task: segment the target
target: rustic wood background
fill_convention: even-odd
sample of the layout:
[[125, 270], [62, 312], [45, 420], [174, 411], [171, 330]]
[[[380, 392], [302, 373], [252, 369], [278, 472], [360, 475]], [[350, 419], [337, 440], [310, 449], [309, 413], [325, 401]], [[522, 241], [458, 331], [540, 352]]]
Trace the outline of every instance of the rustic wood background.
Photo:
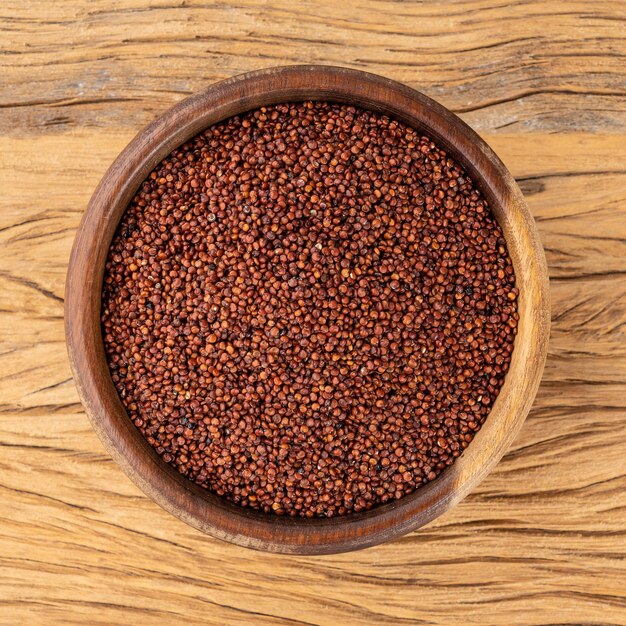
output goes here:
[[[0, 10], [0, 624], [518, 624], [626, 624], [626, 164], [626, 6], [624, 2], [539, 0], [426, 2], [381, 0], [75, 1], [4, 0]], [[298, 62], [337, 64], [370, 70], [412, 85], [456, 111], [495, 148], [521, 184], [539, 226], [550, 267], [553, 327], [547, 367], [536, 404], [513, 448], [481, 487], [457, 508], [423, 530], [394, 543], [348, 555], [308, 558], [260, 554], [210, 539], [165, 513], [138, 490], [104, 452], [78, 401], [68, 367], [63, 334], [63, 296], [66, 265], [74, 233], [93, 188], [115, 156], [142, 126], [180, 99], [214, 81], [251, 69]]]

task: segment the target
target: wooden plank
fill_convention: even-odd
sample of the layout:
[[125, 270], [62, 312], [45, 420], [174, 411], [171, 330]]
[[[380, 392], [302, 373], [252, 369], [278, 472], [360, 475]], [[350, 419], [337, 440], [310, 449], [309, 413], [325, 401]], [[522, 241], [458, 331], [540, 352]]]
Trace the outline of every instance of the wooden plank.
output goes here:
[[[5, 2], [0, 11], [0, 154], [0, 442], [0, 624], [406, 624], [625, 623], [626, 488], [623, 436], [626, 426], [626, 141], [623, 3], [568, 1], [418, 3], [369, 0], [302, 2], [246, 0], [224, 3], [121, 0], [114, 2], [63, 3]], [[473, 495], [430, 526], [399, 541], [353, 554], [314, 558], [258, 554], [210, 539], [171, 517], [142, 495], [103, 451], [78, 402], [67, 364], [62, 322], [65, 269], [76, 226], [93, 188], [117, 153], [143, 124], [188, 93], [237, 72], [291, 62], [337, 63], [381, 73], [416, 87], [457, 111], [485, 137], [519, 180], [538, 224], [550, 267], [553, 327], [547, 367], [536, 405], [510, 452]]]
[[162, 0], [149, 5], [136, 0], [113, 4], [102, 0], [74, 3], [55, 3], [42, 13], [34, 2], [5, 1], [3, 35], [0, 39], [0, 72], [11, 87], [0, 96], [3, 113], [0, 130], [6, 134], [114, 127], [136, 128], [177, 100], [221, 78], [252, 69], [292, 63], [339, 64], [380, 73], [415, 86], [461, 115], [477, 129], [487, 131], [565, 131], [620, 132], [624, 125], [625, 75], [623, 29], [623, 5], [618, 1], [589, 4], [581, 0], [550, 2], [520, 0], [512, 3], [465, 0], [450, 5], [433, 2], [416, 3], [387, 0], [321, 0], [304, 2], [247, 0], [226, 3], [195, 0], [180, 5]]

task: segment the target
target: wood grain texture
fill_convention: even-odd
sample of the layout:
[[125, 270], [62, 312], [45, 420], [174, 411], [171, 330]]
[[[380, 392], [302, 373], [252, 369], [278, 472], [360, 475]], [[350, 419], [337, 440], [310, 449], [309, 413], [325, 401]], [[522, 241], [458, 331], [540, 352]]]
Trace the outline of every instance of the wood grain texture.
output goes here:
[[[626, 79], [623, 2], [372, 2], [153, 2], [81, 2], [70, 3], [5, 2], [0, 9], [0, 469], [0, 624], [486, 624], [626, 624], [626, 463], [623, 444], [626, 427]], [[338, 63], [377, 72], [418, 88], [459, 113], [492, 145], [518, 180], [539, 227], [551, 274], [552, 330], [548, 361], [536, 404], [509, 453], [472, 496], [433, 524], [397, 542], [339, 557], [296, 557], [258, 554], [211, 539], [179, 522], [142, 495], [105, 453], [80, 406], [69, 371], [63, 336], [63, 296], [66, 266], [75, 230], [93, 189], [112, 160], [143, 124], [189, 93], [241, 71], [294, 62]]]

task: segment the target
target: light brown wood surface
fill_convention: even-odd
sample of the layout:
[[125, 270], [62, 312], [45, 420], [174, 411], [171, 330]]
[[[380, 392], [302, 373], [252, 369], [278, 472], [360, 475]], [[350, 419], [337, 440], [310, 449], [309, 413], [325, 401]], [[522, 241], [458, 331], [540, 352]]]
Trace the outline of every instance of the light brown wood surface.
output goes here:
[[[625, 7], [623, 2], [482, 2], [321, 1], [151, 2], [10, 2], [0, 6], [0, 624], [625, 624], [626, 618], [626, 79]], [[74, 234], [91, 192], [112, 160], [142, 125], [186, 95], [218, 79], [247, 70], [295, 62], [332, 63], [373, 71], [412, 85], [457, 112], [490, 143], [519, 181], [540, 229], [551, 275], [552, 335], [546, 371], [536, 404], [510, 452], [470, 498], [429, 526], [401, 540], [353, 554], [321, 557], [290, 557], [258, 553], [213, 540], [178, 521], [141, 494], [103, 450], [80, 405], [69, 372], [63, 332], [63, 297], [66, 266]]]

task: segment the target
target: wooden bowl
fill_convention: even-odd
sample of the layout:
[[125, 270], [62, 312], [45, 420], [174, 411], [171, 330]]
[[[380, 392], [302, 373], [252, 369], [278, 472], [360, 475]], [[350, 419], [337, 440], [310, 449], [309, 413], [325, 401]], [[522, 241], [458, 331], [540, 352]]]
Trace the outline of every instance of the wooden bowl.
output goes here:
[[[336, 553], [375, 545], [417, 529], [451, 508], [485, 477], [507, 449], [523, 423], [535, 397], [546, 358], [549, 332], [549, 303], [546, 261], [532, 217], [515, 182], [500, 160], [476, 133], [447, 109], [413, 89], [373, 74], [326, 66], [292, 66], [252, 72], [216, 84], [174, 106], [137, 135], [112, 164], [95, 191], [77, 233], [69, 264], [66, 288], [65, 320], [69, 357], [81, 400], [93, 425], [108, 451], [133, 481], [158, 504], [191, 525], [215, 537], [252, 548], [285, 553], [310, 554]], [[254, 511], [226, 501], [191, 482], [162, 460], [130, 420], [113, 385], [105, 357], [100, 321], [102, 281], [107, 251], [124, 210], [146, 176], [171, 151], [204, 129], [229, 117], [264, 105], [305, 100], [319, 100], [353, 104], [389, 115], [427, 134], [465, 168], [487, 199], [504, 232], [520, 292], [518, 303], [520, 319], [508, 375], [487, 419], [467, 450], [435, 480], [402, 499], [362, 512], [329, 519], [286, 518]]]

